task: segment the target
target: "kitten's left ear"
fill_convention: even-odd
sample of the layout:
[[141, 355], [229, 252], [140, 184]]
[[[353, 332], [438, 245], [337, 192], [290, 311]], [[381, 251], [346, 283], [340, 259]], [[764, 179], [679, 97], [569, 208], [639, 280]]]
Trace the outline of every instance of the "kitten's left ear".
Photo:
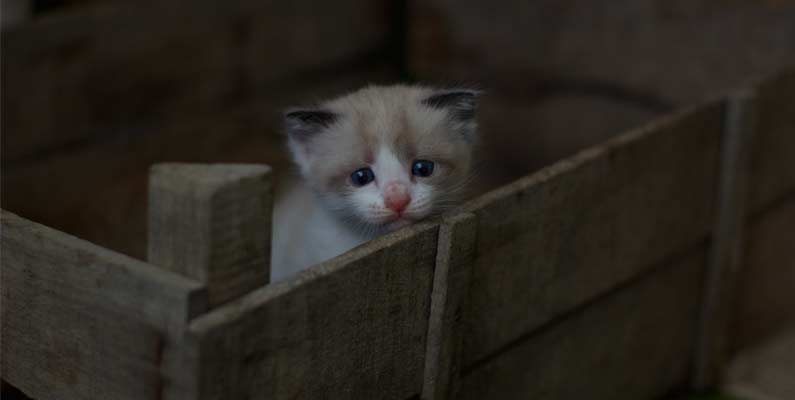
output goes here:
[[449, 89], [437, 91], [422, 101], [423, 104], [429, 107], [439, 109], [444, 109], [448, 110], [453, 118], [462, 122], [469, 121], [474, 119], [477, 106], [477, 101], [482, 91], [471, 89]]

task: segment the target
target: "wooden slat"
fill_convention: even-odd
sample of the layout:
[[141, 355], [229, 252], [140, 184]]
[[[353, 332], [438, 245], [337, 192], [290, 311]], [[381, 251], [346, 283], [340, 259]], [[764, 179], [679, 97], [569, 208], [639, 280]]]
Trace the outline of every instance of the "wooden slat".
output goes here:
[[748, 221], [744, 254], [744, 264], [740, 275], [735, 312], [731, 329], [732, 339], [732, 347], [737, 350], [758, 344], [791, 325], [795, 325], [795, 291], [795, 258], [792, 253], [795, 242], [795, 195], [791, 195], [762, 214], [758, 214]]
[[292, 280], [269, 285], [216, 309], [191, 323], [188, 334], [192, 344], [195, 363], [200, 369], [195, 384], [202, 399], [260, 398], [279, 399], [308, 398], [403, 399], [419, 394], [422, 388], [424, 359], [438, 226], [420, 224], [373, 241], [339, 257], [300, 273]]
[[187, 379], [181, 370], [170, 368], [177, 343], [189, 320], [207, 308], [206, 290], [198, 283], [2, 211], [2, 377], [34, 398], [47, 399], [159, 399], [165, 387], [179, 388]]
[[748, 205], [751, 213], [761, 211], [772, 202], [795, 192], [795, 169], [792, 164], [795, 157], [795, 69], [792, 69], [764, 82], [757, 89], [757, 102], [758, 116], [755, 130], [751, 170], [750, 201]]
[[631, 278], [643, 273], [660, 260], [704, 238], [712, 226], [722, 111], [721, 103], [710, 103], [630, 132], [475, 200], [466, 207], [478, 216], [477, 257], [472, 272], [469, 305], [464, 315], [468, 326], [464, 349], [465, 366], [485, 357], [534, 328]]
[[30, 18], [33, 7], [33, 0], [2, 0], [2, 13], [0, 13], [0, 29], [5, 30], [18, 25], [26, 23]]
[[780, 333], [761, 344], [744, 350], [733, 359], [724, 378], [722, 389], [739, 399], [750, 400], [787, 400], [795, 398], [795, 343], [795, 325], [791, 325], [789, 330]]
[[718, 184], [714, 228], [709, 253], [709, 264], [706, 274], [705, 287], [694, 363], [692, 384], [697, 390], [704, 391], [716, 387], [729, 356], [730, 316], [735, 305], [736, 291], [743, 254], [747, 190], [749, 182], [749, 162], [756, 118], [756, 107], [755, 90], [744, 90], [729, 97], [726, 105], [724, 129], [721, 146], [720, 174]]
[[749, 200], [747, 204], [747, 230], [744, 261], [738, 295], [739, 299], [731, 331], [733, 336], [731, 346], [736, 350], [759, 343], [794, 321], [795, 315], [792, 311], [792, 305], [795, 299], [790, 289], [795, 283], [795, 265], [790, 254], [795, 234], [795, 170], [792, 166], [795, 158], [795, 76], [795, 70], [790, 69], [763, 81], [757, 88], [757, 116], [752, 151], [749, 182]]
[[149, 189], [148, 259], [150, 263], [160, 266], [201, 282], [207, 285], [210, 305], [214, 306], [238, 297], [268, 283], [270, 274], [270, 254], [272, 199], [269, 167], [264, 165], [242, 164], [190, 164], [168, 163], [156, 165], [151, 169]]
[[474, 256], [474, 249], [476, 229], [475, 216], [468, 213], [462, 213], [445, 220], [440, 228], [438, 241], [436, 266], [433, 281], [433, 287], [426, 348], [424, 378], [422, 393], [422, 399], [447, 399], [455, 393], [461, 366], [461, 350], [463, 335], [461, 316], [469, 287], [470, 270]]
[[379, 58], [377, 52], [387, 43], [391, 25], [388, 20], [388, 1], [359, 2], [351, 0], [323, 3], [301, 0], [287, 3], [250, 0], [220, 3], [210, 0], [191, 1], [189, 8], [178, 0], [138, 2], [116, 2], [83, 8], [67, 9], [3, 32], [2, 119], [4, 163], [31, 156], [45, 150], [105, 135], [116, 126], [137, 126], [166, 118], [213, 113], [269, 95], [287, 82], [317, 78], [317, 73], [332, 72], [330, 80], [341, 71], [353, 69], [357, 63], [372, 62]]
[[651, 273], [536, 331], [514, 344], [504, 352], [471, 370], [463, 377], [460, 399], [601, 399], [630, 400], [659, 398], [686, 382], [695, 335], [703, 280], [706, 246], [702, 243], [665, 262]]

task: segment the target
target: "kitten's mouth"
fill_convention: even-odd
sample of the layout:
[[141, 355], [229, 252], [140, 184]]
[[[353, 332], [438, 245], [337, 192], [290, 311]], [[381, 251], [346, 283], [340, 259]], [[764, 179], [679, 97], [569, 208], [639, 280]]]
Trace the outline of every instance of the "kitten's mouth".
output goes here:
[[401, 213], [395, 213], [383, 222], [383, 226], [387, 228], [388, 230], [393, 231], [404, 227], [413, 224], [419, 220], [418, 216], [410, 213], [403, 212]]
[[379, 226], [388, 231], [393, 231], [415, 223], [427, 216], [411, 211], [405, 211], [400, 213], [392, 212], [390, 215], [381, 217], [380, 221], [372, 221], [371, 223]]

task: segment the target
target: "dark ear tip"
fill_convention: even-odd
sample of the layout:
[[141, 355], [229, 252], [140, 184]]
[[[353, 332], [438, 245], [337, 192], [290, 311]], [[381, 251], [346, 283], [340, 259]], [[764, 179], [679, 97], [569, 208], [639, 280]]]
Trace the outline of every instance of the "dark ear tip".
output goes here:
[[463, 119], [468, 119], [474, 116], [474, 110], [477, 105], [477, 99], [483, 91], [476, 89], [460, 89], [456, 88], [454, 89], [438, 90], [422, 101], [423, 104], [431, 108], [442, 109], [446, 108], [458, 111], [457, 116]]
[[302, 120], [315, 111], [310, 109], [294, 108], [290, 108], [283, 111], [283, 117], [287, 119], [297, 119]]
[[327, 126], [335, 122], [338, 115], [330, 111], [319, 109], [305, 109], [291, 108], [284, 111], [283, 115], [286, 120], [309, 125], [318, 125]]

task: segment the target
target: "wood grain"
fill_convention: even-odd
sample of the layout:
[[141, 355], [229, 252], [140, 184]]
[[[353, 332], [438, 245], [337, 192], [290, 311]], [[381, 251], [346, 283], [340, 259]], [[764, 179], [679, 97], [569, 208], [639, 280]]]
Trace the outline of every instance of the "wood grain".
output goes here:
[[729, 97], [726, 105], [723, 136], [721, 141], [720, 172], [717, 187], [717, 201], [714, 226], [709, 253], [709, 264], [707, 269], [698, 336], [695, 353], [692, 384], [696, 390], [705, 391], [715, 387], [728, 360], [730, 335], [730, 318], [735, 305], [736, 291], [739, 282], [743, 253], [749, 178], [749, 163], [756, 119], [756, 94], [754, 90], [744, 90]]
[[465, 207], [478, 217], [476, 261], [472, 271], [469, 305], [464, 314], [467, 327], [464, 349], [464, 366], [469, 365], [561, 314], [618, 285], [643, 273], [664, 258], [703, 239], [712, 228], [722, 114], [721, 103], [709, 103], [630, 132], [481, 197]]
[[686, 381], [695, 337], [706, 259], [706, 247], [703, 242], [661, 263], [653, 272], [570, 313], [514, 343], [504, 352], [479, 365], [464, 376], [459, 399], [580, 399], [584, 398], [627, 400], [660, 398], [674, 388], [682, 386]]
[[792, 378], [795, 373], [795, 324], [790, 329], [779, 333], [760, 344], [743, 350], [732, 361], [722, 385], [722, 391], [742, 399], [753, 400], [785, 400], [795, 398], [795, 382]]
[[160, 399], [164, 388], [179, 391], [186, 379], [183, 370], [173, 367], [178, 341], [190, 319], [206, 310], [207, 294], [201, 284], [2, 211], [2, 377], [34, 398], [49, 399]]
[[756, 345], [784, 330], [795, 325], [795, 294], [792, 289], [795, 285], [795, 257], [793, 257], [793, 245], [795, 245], [795, 195], [791, 195], [775, 206], [747, 221], [746, 239], [745, 243], [743, 265], [740, 275], [731, 328], [731, 347], [735, 351]]
[[468, 297], [470, 269], [474, 259], [476, 220], [474, 214], [462, 213], [446, 219], [440, 227], [434, 276], [426, 348], [424, 378], [422, 393], [422, 399], [447, 399], [455, 395], [461, 366], [461, 349], [463, 337], [462, 322], [463, 303]]
[[792, 164], [795, 157], [795, 99], [795, 70], [788, 70], [762, 82], [757, 89], [757, 124], [755, 129], [751, 167], [751, 177], [749, 213], [761, 212], [772, 203], [795, 192], [795, 169]]
[[167, 163], [153, 166], [150, 175], [149, 191], [148, 258], [149, 262], [203, 283], [207, 285], [210, 305], [214, 306], [236, 298], [268, 282], [270, 274], [270, 255], [272, 198], [269, 166], [264, 165], [242, 164], [193, 164]]
[[315, 398], [404, 399], [420, 393], [423, 382], [423, 371], [434, 268], [438, 225], [420, 224], [370, 242], [334, 259], [299, 273], [294, 279], [269, 285], [214, 310], [191, 323], [188, 334], [195, 363], [200, 370], [195, 383], [201, 399], [257, 398]]
[[0, 14], [0, 27], [4, 30], [11, 28], [11, 27], [23, 24], [29, 21], [32, 13], [33, 5], [33, 0], [3, 0], [2, 5], [2, 14]]

